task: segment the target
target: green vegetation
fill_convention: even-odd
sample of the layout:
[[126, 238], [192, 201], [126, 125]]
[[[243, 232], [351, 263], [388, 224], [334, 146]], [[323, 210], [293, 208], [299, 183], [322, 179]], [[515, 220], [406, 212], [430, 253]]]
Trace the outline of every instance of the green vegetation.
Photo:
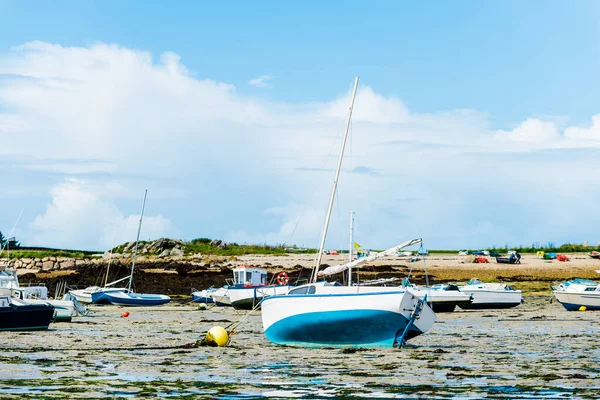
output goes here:
[[552, 243], [549, 243], [545, 246], [533, 246], [529, 247], [523, 246], [518, 246], [510, 247], [506, 246], [503, 248], [498, 248], [494, 247], [486, 249], [490, 251], [504, 252], [505, 253], [510, 250], [516, 250], [522, 253], [535, 253], [539, 251], [542, 251], [546, 253], [550, 252], [559, 253], [575, 253], [596, 251], [600, 251], [600, 246], [585, 246], [581, 244], [573, 244], [567, 243], [560, 246], [556, 246]]
[[227, 243], [226, 246], [221, 246], [211, 245], [211, 240], [204, 238], [195, 239], [185, 245], [185, 254], [196, 254], [194, 253], [209, 254], [223, 256], [238, 256], [250, 254], [259, 254], [278, 255], [287, 254], [286, 249], [283, 245], [271, 246], [265, 244], [263, 245], [240, 245], [236, 243]]
[[48, 249], [50, 250], [39, 251], [41, 250], [22, 250], [12, 251], [8, 253], [3, 254], [3, 256], [7, 256], [11, 258], [33, 258], [56, 257], [83, 258], [86, 256], [89, 256], [89, 252], [80, 251], [58, 250], [54, 250]]

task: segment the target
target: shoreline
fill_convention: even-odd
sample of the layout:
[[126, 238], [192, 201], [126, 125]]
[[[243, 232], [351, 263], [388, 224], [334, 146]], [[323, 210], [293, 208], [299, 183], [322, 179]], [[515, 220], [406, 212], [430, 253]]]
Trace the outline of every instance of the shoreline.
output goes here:
[[[411, 282], [419, 284], [426, 284], [425, 266], [430, 284], [450, 282], [465, 283], [473, 277], [486, 282], [505, 282], [523, 291], [523, 295], [548, 295], [552, 282], [558, 282], [577, 277], [600, 280], [600, 260], [591, 258], [584, 253], [568, 254], [570, 261], [544, 260], [532, 254], [522, 255], [521, 264], [497, 264], [493, 258], [487, 257], [490, 262], [483, 264], [472, 262], [473, 256], [459, 256], [455, 254], [433, 254], [413, 263], [406, 257], [384, 257], [361, 268], [354, 274], [355, 280], [365, 281], [383, 278], [396, 278], [400, 280], [406, 277], [412, 269]], [[308, 278], [314, 262], [315, 254], [289, 254], [285, 255], [249, 255], [236, 257], [203, 255], [183, 256], [169, 258], [149, 257], [139, 257], [136, 261], [134, 280], [137, 291], [175, 295], [188, 295], [193, 288], [201, 290], [212, 286], [219, 287], [224, 285], [226, 280], [232, 278], [232, 269], [243, 264], [268, 269], [268, 281], [280, 272], [286, 271], [294, 281]], [[27, 263], [20, 259], [11, 259], [7, 266], [15, 268], [22, 284], [44, 282], [52, 293], [58, 281], [66, 281], [70, 287], [84, 287], [102, 284], [108, 263], [108, 259], [77, 259], [58, 258], [51, 263], [60, 267], [51, 269], [22, 267]], [[131, 258], [115, 256], [111, 262], [110, 281], [126, 276], [130, 270]], [[347, 263], [347, 253], [335, 256], [325, 255], [322, 260], [322, 267]], [[328, 279], [342, 281], [344, 277], [336, 275]], [[0, 265], [8, 263], [0, 259]], [[47, 265], [51, 260], [41, 261]]]

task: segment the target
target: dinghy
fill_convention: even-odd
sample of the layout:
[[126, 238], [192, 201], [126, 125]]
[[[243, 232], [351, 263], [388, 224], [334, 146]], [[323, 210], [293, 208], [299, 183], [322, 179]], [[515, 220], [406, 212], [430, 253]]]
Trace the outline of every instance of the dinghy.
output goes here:
[[592, 280], [580, 278], [576, 278], [552, 287], [553, 294], [566, 310], [570, 311], [579, 310], [582, 306], [589, 310], [596, 310], [600, 309], [600, 284]]
[[270, 296], [262, 300], [262, 320], [264, 333], [267, 339], [277, 344], [310, 347], [394, 347], [401, 346], [409, 339], [428, 331], [435, 323], [435, 314], [424, 301], [402, 289], [386, 290], [379, 287], [358, 286], [342, 286], [334, 283], [316, 282], [318, 276], [327, 276], [340, 273], [383, 256], [395, 255], [402, 248], [416, 243], [420, 243], [420, 239], [410, 241], [379, 254], [359, 259], [340, 266], [330, 267], [319, 273], [320, 264], [324, 250], [325, 242], [347, 139], [358, 82], [358, 76], [354, 85], [345, 132], [337, 165], [323, 231], [310, 283], [289, 290], [287, 294]]

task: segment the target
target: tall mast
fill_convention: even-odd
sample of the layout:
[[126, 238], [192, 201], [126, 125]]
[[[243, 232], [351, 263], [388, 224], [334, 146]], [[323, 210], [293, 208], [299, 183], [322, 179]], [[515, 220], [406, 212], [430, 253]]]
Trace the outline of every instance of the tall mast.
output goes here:
[[356, 77], [352, 94], [346, 126], [345, 133], [343, 139], [334, 180], [324, 227], [322, 234], [319, 250], [311, 278], [311, 282], [315, 282], [316, 280], [322, 257], [332, 210], [334, 202], [337, 185], [342, 163], [346, 143], [350, 126], [352, 113], [359, 79], [359, 77]]
[[108, 282], [109, 271], [110, 269], [112, 258], [112, 252], [115, 246], [116, 230], [116, 222], [114, 226], [113, 235], [112, 246], [109, 253], [109, 257], [107, 269], [103, 287], [106, 287], [106, 285]]
[[138, 228], [137, 236], [134, 251], [132, 263], [131, 273], [129, 281], [128, 289], [128, 293], [130, 293], [132, 284], [135, 264], [136, 257], [137, 253], [142, 222], [144, 212], [147, 193], [147, 188], [144, 195], [141, 213]]
[[[351, 216], [350, 221], [350, 237], [349, 258], [349, 263], [352, 263], [353, 259], [353, 241], [354, 219], [354, 213], [355, 212], [351, 211], [350, 216]], [[348, 269], [348, 286], [352, 286], [352, 269], [350, 266]]]

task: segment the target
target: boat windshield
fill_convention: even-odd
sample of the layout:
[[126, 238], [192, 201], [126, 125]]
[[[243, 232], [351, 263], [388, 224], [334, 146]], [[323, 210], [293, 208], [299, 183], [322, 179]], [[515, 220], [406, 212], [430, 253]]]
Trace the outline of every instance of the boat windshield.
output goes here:
[[576, 278], [574, 279], [569, 281], [569, 283], [574, 284], [576, 284], [588, 286], [598, 286], [598, 283], [589, 279], [580, 278]]
[[482, 284], [482, 281], [478, 280], [480, 279], [474, 278], [470, 280], [467, 283], [467, 285], [475, 285]]

